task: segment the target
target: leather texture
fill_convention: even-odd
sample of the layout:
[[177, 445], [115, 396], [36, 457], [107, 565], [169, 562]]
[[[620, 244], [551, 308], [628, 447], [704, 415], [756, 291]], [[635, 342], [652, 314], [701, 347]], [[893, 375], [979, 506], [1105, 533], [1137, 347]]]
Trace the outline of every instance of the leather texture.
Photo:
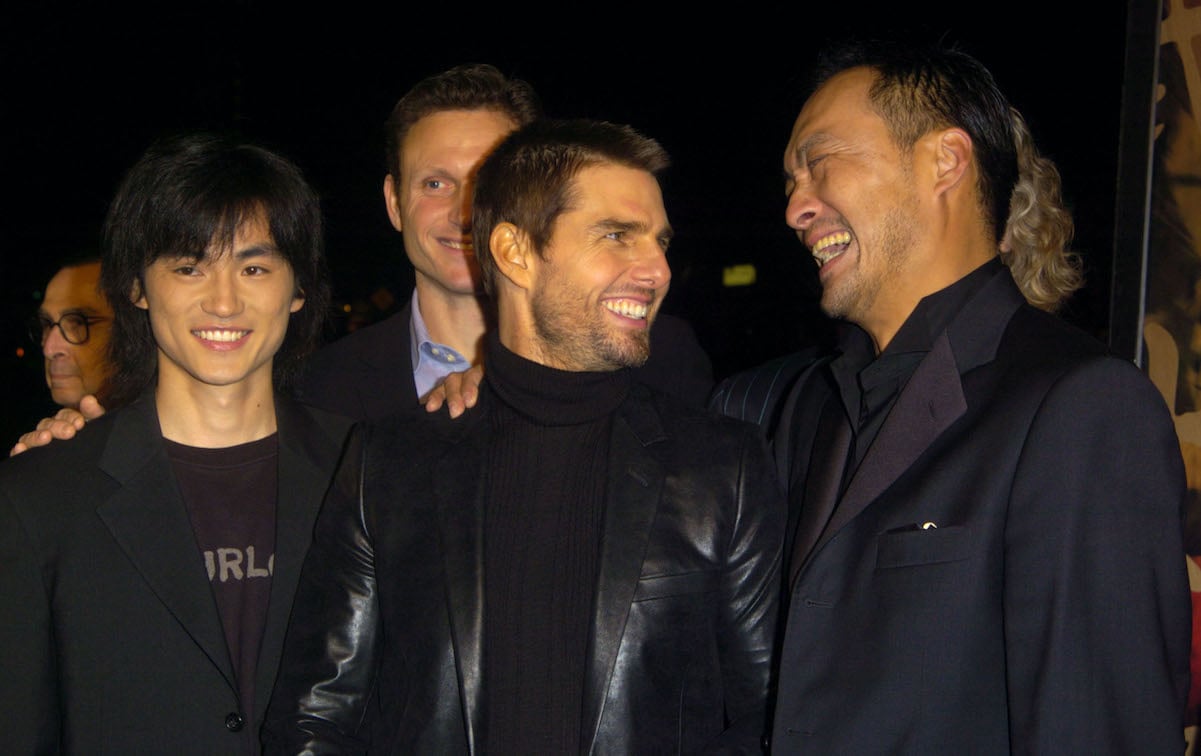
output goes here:
[[[765, 445], [755, 426], [689, 409], [672, 399], [636, 385], [615, 416], [610, 445], [605, 513], [584, 694], [584, 739], [589, 753], [760, 753], [777, 614], [784, 505]], [[462, 418], [402, 415], [356, 432], [327, 501], [303, 575], [266, 738], [269, 753], [479, 753], [487, 694], [480, 689], [486, 575], [482, 574], [486, 491], [483, 472], [489, 438], [488, 409], [497, 398], [485, 389], [479, 407]]]

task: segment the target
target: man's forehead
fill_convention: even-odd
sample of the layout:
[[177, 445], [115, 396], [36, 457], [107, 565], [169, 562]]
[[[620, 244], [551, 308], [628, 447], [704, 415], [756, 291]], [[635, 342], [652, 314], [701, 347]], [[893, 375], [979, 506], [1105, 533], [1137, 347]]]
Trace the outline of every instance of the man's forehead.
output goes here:
[[83, 265], [66, 267], [57, 272], [49, 282], [44, 293], [42, 309], [49, 311], [63, 311], [71, 309], [82, 309], [105, 311], [109, 309], [105, 300], [99, 289], [99, 263], [89, 263]]
[[843, 130], [864, 125], [864, 119], [881, 119], [871, 106], [870, 89], [876, 78], [875, 72], [870, 68], [858, 67], [837, 73], [822, 84], [808, 99], [803, 106], [794, 123], [785, 155], [785, 162], [796, 159], [822, 143], [834, 141]]
[[438, 110], [426, 114], [413, 123], [406, 133], [400, 146], [400, 162], [439, 160], [451, 157], [456, 153], [461, 157], [463, 153], [479, 158], [515, 129], [517, 125], [509, 115], [499, 110], [482, 108]]
[[574, 192], [578, 201], [572, 203], [575, 209], [599, 212], [611, 211], [621, 215], [638, 216], [642, 219], [667, 225], [666, 213], [660, 186], [655, 176], [644, 170], [607, 162], [603, 162], [583, 168], [574, 178]]

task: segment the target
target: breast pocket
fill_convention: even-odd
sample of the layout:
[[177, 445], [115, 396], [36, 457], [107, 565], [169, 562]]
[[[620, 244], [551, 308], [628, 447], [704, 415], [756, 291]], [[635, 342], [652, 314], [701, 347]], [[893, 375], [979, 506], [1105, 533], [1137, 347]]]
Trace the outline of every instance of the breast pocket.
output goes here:
[[717, 573], [710, 571], [696, 571], [688, 573], [642, 577], [638, 582], [633, 600], [634, 602], [705, 593], [716, 590], [717, 580]]
[[883, 570], [960, 561], [969, 558], [972, 549], [970, 528], [963, 526], [948, 526], [936, 528], [904, 530], [885, 532], [879, 536], [876, 564], [876, 570]]

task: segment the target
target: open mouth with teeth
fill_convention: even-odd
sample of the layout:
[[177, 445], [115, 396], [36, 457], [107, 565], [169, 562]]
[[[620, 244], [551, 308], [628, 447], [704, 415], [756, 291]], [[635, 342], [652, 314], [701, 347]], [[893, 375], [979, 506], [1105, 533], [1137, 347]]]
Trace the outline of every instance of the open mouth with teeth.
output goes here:
[[617, 299], [615, 300], [606, 300], [602, 302], [603, 306], [611, 312], [624, 317], [636, 320], [646, 320], [650, 309], [650, 304], [627, 299]]
[[454, 239], [449, 238], [440, 240], [441, 245], [457, 250], [466, 254], [473, 254], [473, 242], [469, 239]]
[[241, 340], [249, 334], [250, 330], [216, 330], [206, 329], [192, 331], [193, 335], [205, 341], [220, 343], [233, 343]]
[[851, 240], [851, 233], [844, 230], [829, 234], [817, 240], [812, 247], [812, 254], [820, 267], [839, 255], [846, 250]]

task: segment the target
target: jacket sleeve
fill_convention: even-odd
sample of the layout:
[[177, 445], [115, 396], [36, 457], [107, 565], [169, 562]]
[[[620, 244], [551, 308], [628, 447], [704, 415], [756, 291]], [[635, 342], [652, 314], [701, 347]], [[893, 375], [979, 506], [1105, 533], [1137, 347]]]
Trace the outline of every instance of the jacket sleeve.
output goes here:
[[1182, 532], [1185, 483], [1178, 441], [1162, 399], [1136, 367], [1112, 357], [1091, 361], [1060, 379], [1049, 391], [1031, 425], [1014, 481], [1005, 532], [1004, 611], [1012, 753], [1181, 753], [1191, 621]]
[[0, 601], [6, 609], [0, 613], [0, 709], [4, 714], [3, 739], [7, 752], [28, 754], [56, 753], [59, 749], [60, 715], [58, 704], [56, 659], [49, 592], [29, 534], [23, 525], [7, 492], [0, 492]]
[[736, 514], [727, 553], [727, 567], [723, 584], [723, 618], [718, 637], [729, 727], [713, 750], [722, 753], [761, 753], [763, 739], [769, 726], [769, 701], [772, 684], [780, 593], [781, 555], [786, 510], [781, 486], [778, 482], [764, 441], [754, 428], [747, 427], [736, 485]]
[[363, 504], [363, 468], [369, 445], [368, 434], [359, 426], [351, 437], [317, 522], [313, 542], [303, 567], [287, 634], [279, 675], [269, 706], [263, 732], [265, 754], [347, 754], [365, 752], [367, 747], [364, 723], [376, 675], [379, 623], [373, 545]]

